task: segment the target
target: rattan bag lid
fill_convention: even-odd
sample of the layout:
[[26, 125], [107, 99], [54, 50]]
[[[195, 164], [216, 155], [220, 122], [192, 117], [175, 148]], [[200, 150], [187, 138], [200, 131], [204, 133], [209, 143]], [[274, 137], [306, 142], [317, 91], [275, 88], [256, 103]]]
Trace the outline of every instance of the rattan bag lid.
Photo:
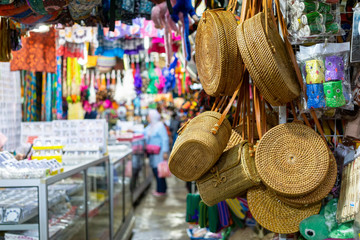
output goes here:
[[301, 196], [315, 190], [324, 180], [329, 168], [329, 155], [327, 147], [322, 138], [311, 128], [299, 123], [285, 123], [277, 126], [269, 130], [260, 141], [256, 150], [255, 159], [256, 168], [260, 177], [265, 185], [269, 187], [277, 193], [286, 196]]
[[308, 194], [299, 197], [293, 198], [286, 197], [279, 195], [277, 196], [279, 200], [291, 206], [298, 207], [304, 206], [308, 206], [319, 202], [329, 194], [329, 193], [332, 189], [335, 183], [337, 176], [337, 165], [335, 160], [333, 156], [331, 156], [330, 160], [330, 164], [328, 172], [324, 180], [320, 185], [320, 186], [313, 191]]
[[276, 233], [286, 234], [298, 232], [299, 230], [299, 225], [302, 220], [318, 213], [320, 209], [321, 204], [314, 205], [309, 207], [299, 208], [294, 208], [290, 206], [283, 203], [276, 198], [275, 194], [270, 191], [264, 186], [260, 186], [248, 190], [247, 197], [249, 209], [251, 213], [254, 218], [260, 225], [269, 230]]

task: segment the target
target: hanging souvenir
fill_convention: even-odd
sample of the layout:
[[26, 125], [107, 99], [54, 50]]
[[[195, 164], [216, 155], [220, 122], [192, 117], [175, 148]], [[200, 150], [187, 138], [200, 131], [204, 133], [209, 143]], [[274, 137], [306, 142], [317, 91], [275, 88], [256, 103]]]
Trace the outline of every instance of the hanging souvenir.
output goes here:
[[150, 79], [149, 85], [146, 92], [150, 94], [154, 94], [158, 93], [158, 90], [155, 85], [159, 80], [159, 78], [156, 73], [154, 69], [154, 64], [152, 61], [148, 70], [149, 79]]
[[340, 107], [348, 109], [352, 108], [352, 98], [349, 69], [349, 55], [350, 45], [347, 41], [346, 43], [336, 43], [318, 44], [308, 47], [300, 46], [300, 50], [297, 54], [297, 60], [302, 69], [303, 81], [306, 86], [306, 95], [307, 99], [303, 98], [302, 100], [304, 109], [307, 110], [314, 108], [324, 109], [331, 108], [336, 108]]
[[18, 51], [13, 51], [13, 59], [10, 64], [11, 68], [11, 71], [24, 70], [39, 72], [56, 73], [56, 68], [55, 31], [52, 27], [49, 32], [45, 33], [39, 33], [31, 32], [29, 38], [22, 38], [23, 47]]

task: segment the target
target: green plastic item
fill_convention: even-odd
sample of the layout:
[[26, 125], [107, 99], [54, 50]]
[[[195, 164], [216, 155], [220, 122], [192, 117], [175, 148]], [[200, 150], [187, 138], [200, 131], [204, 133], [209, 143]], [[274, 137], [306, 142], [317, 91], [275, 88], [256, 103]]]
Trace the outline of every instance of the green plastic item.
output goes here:
[[323, 83], [324, 88], [324, 92], [326, 101], [326, 106], [329, 107], [340, 107], [346, 104], [345, 98], [343, 94], [342, 81], [331, 81]]
[[186, 222], [195, 223], [199, 222], [198, 221], [199, 211], [199, 204], [201, 199], [199, 194], [193, 194], [189, 193], [187, 196], [186, 203], [187, 201], [186, 208]]
[[353, 223], [351, 222], [338, 225], [336, 221], [336, 215], [338, 199], [332, 199], [323, 207], [321, 211], [318, 215], [314, 215], [307, 218], [302, 221], [299, 226], [301, 235], [308, 240], [322, 240], [330, 238], [336, 238], [345, 239], [354, 237], [354, 232], [352, 227]]
[[209, 227], [209, 231], [215, 233], [219, 230], [219, 224], [220, 226], [219, 220], [219, 216], [218, 209], [217, 205], [213, 205], [215, 206], [208, 207], [208, 211]]
[[354, 222], [349, 222], [339, 225], [339, 227], [335, 229], [329, 234], [329, 238], [349, 239], [350, 239], [354, 238], [353, 223]]
[[148, 68], [148, 73], [150, 81], [146, 92], [149, 94], [156, 94], [158, 93], [158, 89], [157, 88], [154, 84], [159, 82], [159, 78], [155, 71], [154, 64], [152, 61], [150, 64], [149, 70]]
[[231, 208], [229, 208], [230, 214], [232, 219], [234, 223], [233, 225], [235, 225], [240, 228], [244, 228], [245, 226], [243, 220], [242, 220], [236, 216], [237, 215], [233, 212]]
[[206, 228], [208, 224], [208, 206], [202, 201], [200, 201], [199, 206], [199, 226], [202, 228]]

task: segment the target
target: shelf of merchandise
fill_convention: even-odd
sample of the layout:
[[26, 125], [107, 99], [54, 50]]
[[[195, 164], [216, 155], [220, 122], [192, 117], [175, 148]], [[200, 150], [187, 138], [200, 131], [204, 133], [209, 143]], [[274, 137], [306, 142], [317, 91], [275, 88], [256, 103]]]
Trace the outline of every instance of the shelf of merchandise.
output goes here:
[[[39, 223], [31, 224], [6, 224], [0, 225], [0, 231], [17, 231], [34, 230], [39, 229], [39, 234], [40, 240], [49, 239], [48, 212], [48, 208], [55, 203], [48, 203], [48, 186], [70, 177], [78, 173], [84, 172], [84, 186], [86, 186], [87, 178], [86, 171], [91, 167], [93, 167], [103, 163], [109, 164], [109, 157], [107, 156], [96, 160], [85, 162], [81, 164], [74, 166], [66, 166], [63, 172], [57, 175], [51, 176], [45, 178], [37, 179], [0, 179], [0, 188], [17, 188], [32, 187], [36, 187], [38, 191], [38, 205], [39, 207], [38, 214], [35, 213], [31, 218], [35, 218], [37, 214], [39, 217]], [[88, 194], [87, 191], [87, 187], [84, 187], [85, 197], [86, 203]]]

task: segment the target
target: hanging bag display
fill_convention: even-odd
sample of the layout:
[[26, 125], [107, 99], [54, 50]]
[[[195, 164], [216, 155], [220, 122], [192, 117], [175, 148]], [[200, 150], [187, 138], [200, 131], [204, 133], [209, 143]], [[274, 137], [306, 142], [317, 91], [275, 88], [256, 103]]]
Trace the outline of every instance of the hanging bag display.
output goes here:
[[[254, 141], [253, 137], [254, 133], [254, 124], [250, 122], [256, 119], [250, 119], [250, 98], [248, 73], [244, 73], [244, 79], [237, 104], [236, 115], [234, 122], [238, 121], [236, 116], [240, 115], [246, 116], [246, 121], [249, 126], [247, 129], [249, 138], [249, 142], [245, 140], [240, 140], [242, 141], [222, 154], [219, 160], [210, 171], [200, 178], [197, 182], [199, 192], [203, 201], [210, 206], [222, 201], [240, 196], [246, 194], [246, 190], [259, 184], [260, 180], [255, 167], [254, 156], [251, 152]], [[244, 116], [242, 127], [242, 139], [245, 139], [245, 118]], [[258, 100], [257, 96], [253, 97], [254, 101]], [[262, 129], [257, 130], [261, 133]], [[244, 101], [240, 100], [244, 97]], [[242, 108], [243, 111], [238, 110]]]
[[[300, 95], [300, 88], [296, 78], [293, 64], [288, 51], [279, 33], [274, 21], [268, 15], [268, 10], [266, 0], [264, 6], [264, 13], [262, 12], [240, 24], [237, 28], [237, 42], [244, 62], [249, 71], [252, 78], [256, 86], [265, 99], [273, 106], [278, 106], [283, 105], [296, 98]], [[281, 11], [277, 11], [281, 23], [282, 19]], [[253, 10], [258, 8], [253, 0], [254, 5]]]
[[[204, 112], [190, 121], [189, 121], [178, 131], [179, 135], [173, 147], [169, 160], [169, 167], [171, 172], [177, 177], [185, 181], [193, 181], [198, 179], [214, 166], [214, 164], [218, 161], [226, 146], [231, 134], [231, 126], [226, 117], [241, 87], [241, 82], [237, 87], [232, 97], [226, 106], [226, 104], [228, 97], [223, 97], [219, 104], [219, 106], [213, 111]], [[221, 113], [217, 111], [223, 111]]]
[[243, 65], [239, 50], [238, 51], [236, 40], [236, 32], [237, 22], [234, 13], [236, 5], [236, 1], [230, 1], [229, 3], [228, 10], [215, 9], [213, 10], [206, 10], [203, 14], [198, 26], [197, 31], [195, 45], [196, 62], [200, 81], [205, 91], [208, 95], [215, 96], [226, 95], [231, 96], [242, 78], [241, 74], [243, 69]]

